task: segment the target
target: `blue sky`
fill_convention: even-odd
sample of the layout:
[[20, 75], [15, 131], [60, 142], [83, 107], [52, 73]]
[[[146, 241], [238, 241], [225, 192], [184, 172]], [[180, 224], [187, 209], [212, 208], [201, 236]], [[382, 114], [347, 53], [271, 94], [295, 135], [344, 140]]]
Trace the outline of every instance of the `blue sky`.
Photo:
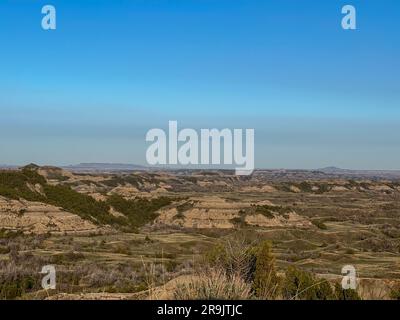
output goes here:
[[[1, 0], [0, 5], [0, 163], [15, 164], [35, 163], [58, 165], [83, 162], [104, 162], [145, 163], [145, 134], [149, 129], [158, 127], [167, 128], [168, 120], [177, 120], [180, 127], [209, 128], [254, 128], [256, 133], [256, 166], [270, 168], [315, 168], [333, 165], [348, 168], [373, 169], [400, 169], [400, 36], [400, 2], [396, 0], [339, 1], [291, 0], [179, 0], [49, 0], [45, 1]], [[48, 3], [57, 8], [57, 31], [44, 31], [41, 27], [41, 7]], [[350, 3], [357, 8], [357, 31], [346, 31], [341, 28], [341, 7]]]

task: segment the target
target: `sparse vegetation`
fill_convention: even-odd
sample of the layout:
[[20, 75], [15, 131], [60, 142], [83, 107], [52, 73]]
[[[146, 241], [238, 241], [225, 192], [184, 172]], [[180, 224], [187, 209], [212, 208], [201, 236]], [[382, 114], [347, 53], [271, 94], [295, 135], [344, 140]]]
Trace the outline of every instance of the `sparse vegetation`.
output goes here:
[[[126, 200], [118, 195], [113, 195], [106, 201], [98, 201], [88, 195], [77, 192], [67, 185], [51, 185], [47, 183], [43, 176], [37, 173], [37, 168], [34, 166], [24, 167], [21, 171], [0, 172], [0, 195], [13, 199], [17, 199], [21, 198], [32, 201], [38, 201], [60, 207], [83, 218], [91, 221], [97, 224], [106, 224], [116, 226], [121, 226], [133, 230], [154, 219], [157, 215], [155, 212], [163, 206], [170, 204], [171, 200], [165, 197], [150, 200], [144, 199]], [[128, 218], [116, 217], [110, 214], [110, 206], [124, 214]], [[37, 184], [41, 186], [42, 194], [31, 187]], [[133, 179], [128, 176], [125, 181]]]
[[400, 285], [399, 283], [395, 285], [390, 289], [390, 298], [394, 300], [400, 300]]
[[279, 279], [276, 272], [275, 267], [275, 257], [273, 256], [270, 243], [264, 240], [256, 249], [256, 261], [255, 265], [253, 285], [252, 285], [254, 293], [258, 297], [266, 299], [273, 299], [277, 297], [279, 293]]
[[[0, 299], [39, 298], [60, 293], [95, 293], [102, 294], [139, 293], [135, 298], [159, 298], [155, 293], [168, 286], [167, 298], [200, 299], [240, 299], [347, 300], [376, 297], [380, 299], [399, 299], [397, 260], [400, 251], [398, 181], [329, 180], [297, 179], [292, 180], [283, 178], [286, 173], [276, 173], [278, 180], [266, 179], [257, 172], [252, 177], [240, 178], [220, 172], [187, 174], [183, 171], [172, 175], [161, 173], [108, 174], [68, 174], [68, 179], [61, 170], [30, 165], [19, 170], [0, 171], [0, 194], [6, 222], [15, 219], [18, 223], [0, 226]], [[48, 232], [40, 235], [30, 234], [30, 229], [19, 228], [19, 222], [31, 223], [32, 216], [52, 214], [49, 219], [37, 220], [44, 230], [57, 230], [60, 223], [55, 207], [62, 208], [71, 217], [71, 213], [96, 224], [95, 228], [109, 225], [113, 228], [101, 228], [101, 232], [74, 233], [67, 229], [57, 234]], [[356, 265], [362, 290], [343, 290], [337, 278], [320, 276], [326, 274], [339, 276], [344, 261]], [[57, 290], [41, 293], [39, 270], [45, 264], [54, 264], [57, 269]], [[366, 278], [379, 284], [379, 294], [371, 293], [366, 284]], [[190, 228], [183, 227], [181, 221], [173, 222], [182, 217]], [[199, 213], [198, 217], [193, 217], [194, 203]]]
[[52, 186], [45, 184], [43, 187], [47, 199], [43, 202], [61, 207], [68, 211], [76, 214], [83, 218], [98, 224], [123, 225], [124, 223], [123, 219], [110, 215], [109, 210], [109, 205], [106, 203], [101, 201], [97, 201], [93, 198], [87, 195], [79, 193], [66, 186]]
[[244, 300], [252, 298], [251, 292], [251, 288], [249, 284], [245, 282], [242, 278], [234, 274], [228, 275], [223, 269], [210, 269], [212, 270], [202, 272], [184, 283], [178, 284], [174, 291], [174, 298], [180, 300]]
[[107, 204], [111, 206], [126, 216], [128, 220], [128, 225], [132, 228], [137, 228], [142, 226], [149, 222], [154, 220], [158, 215], [157, 210], [172, 203], [174, 199], [163, 197], [147, 200], [149, 199], [141, 199], [127, 200], [118, 195], [113, 195], [107, 200]]
[[285, 274], [285, 278], [283, 282], [282, 290], [284, 298], [292, 300], [329, 300], [334, 299], [333, 291], [330, 284], [327, 280], [323, 279], [316, 279], [312, 273], [304, 271], [299, 269], [294, 266], [289, 266]]
[[343, 289], [339, 283], [336, 283], [335, 286], [335, 298], [338, 300], [361, 300], [361, 298], [356, 290], [352, 289]]

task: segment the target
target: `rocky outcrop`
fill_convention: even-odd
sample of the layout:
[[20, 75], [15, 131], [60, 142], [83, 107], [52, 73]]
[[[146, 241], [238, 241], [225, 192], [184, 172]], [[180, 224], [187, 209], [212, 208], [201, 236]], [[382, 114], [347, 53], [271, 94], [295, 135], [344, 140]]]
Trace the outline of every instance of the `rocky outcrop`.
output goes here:
[[[215, 228], [218, 229], [231, 229], [237, 227], [237, 221], [241, 220], [244, 224], [262, 227], [282, 227], [286, 226], [299, 227], [311, 227], [312, 223], [306, 218], [299, 215], [293, 211], [283, 215], [278, 214], [278, 212], [270, 217], [260, 214], [250, 214], [253, 203], [242, 201], [232, 201], [216, 196], [211, 197], [205, 196], [204, 197], [192, 198], [188, 201], [159, 210], [159, 217], [155, 220], [155, 224], [161, 224], [186, 228], [209, 229]], [[270, 200], [264, 200], [255, 203], [259, 206], [267, 205], [273, 206]], [[186, 205], [191, 202], [190, 208]]]
[[51, 205], [23, 200], [12, 200], [4, 197], [0, 197], [0, 229], [18, 230], [27, 233], [40, 234], [49, 233], [47, 232], [58, 234], [71, 233], [75, 234], [80, 233], [97, 233], [105, 231], [92, 223], [79, 217], [79, 216], [65, 211], [60, 208]]

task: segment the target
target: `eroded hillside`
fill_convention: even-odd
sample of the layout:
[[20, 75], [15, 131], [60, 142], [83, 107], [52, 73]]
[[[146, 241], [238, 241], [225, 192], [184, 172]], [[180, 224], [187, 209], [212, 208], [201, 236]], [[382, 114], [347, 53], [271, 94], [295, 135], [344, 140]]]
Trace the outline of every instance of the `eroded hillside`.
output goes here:
[[17, 170], [4, 170], [0, 172], [0, 260], [3, 270], [14, 270], [23, 279], [37, 273], [42, 264], [55, 264], [62, 274], [58, 297], [65, 297], [64, 292], [71, 291], [99, 293], [105, 291], [123, 297], [144, 296], [148, 285], [146, 278], [151, 272], [159, 276], [153, 285], [158, 285], [192, 273], [213, 246], [226, 239], [242, 237], [251, 243], [266, 240], [271, 241], [278, 268], [283, 271], [289, 266], [294, 265], [328, 279], [340, 278], [341, 266], [348, 264], [354, 265], [365, 284], [372, 278], [390, 283], [400, 277], [400, 182], [396, 178], [331, 176], [318, 172], [286, 172], [256, 171], [251, 177], [238, 177], [229, 171], [144, 171], [125, 173], [74, 173], [58, 168], [31, 165]]

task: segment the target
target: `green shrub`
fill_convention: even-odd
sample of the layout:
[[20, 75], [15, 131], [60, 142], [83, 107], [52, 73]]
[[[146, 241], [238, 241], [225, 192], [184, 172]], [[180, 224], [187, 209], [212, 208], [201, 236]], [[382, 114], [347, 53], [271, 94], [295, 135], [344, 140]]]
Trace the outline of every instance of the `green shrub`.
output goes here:
[[14, 299], [20, 297], [27, 292], [31, 291], [34, 289], [38, 290], [38, 285], [39, 281], [31, 276], [25, 276], [20, 275], [7, 279], [5, 279], [0, 276], [0, 299], [5, 300], [9, 300]]
[[68, 186], [59, 185], [55, 186], [45, 184], [43, 187], [44, 192], [47, 198], [47, 203], [61, 207], [67, 211], [77, 214], [82, 218], [93, 222], [97, 224], [109, 224], [111, 225], [124, 223], [122, 219], [114, 216], [109, 213], [109, 206], [104, 202], [96, 200], [90, 196], [76, 192]]
[[252, 282], [254, 278], [254, 273], [256, 265], [256, 251], [254, 246], [236, 239], [237, 240], [227, 240], [214, 246], [210, 251], [206, 253], [206, 261], [211, 267], [223, 269], [229, 275], [236, 274], [241, 276], [245, 281]]
[[263, 205], [252, 205], [250, 211], [252, 211], [257, 214], [261, 214], [268, 218], [274, 218], [275, 213], [276, 214], [281, 215], [286, 217], [287, 214], [293, 211], [292, 208], [288, 207], [279, 206]]
[[301, 191], [306, 192], [312, 192], [312, 187], [309, 183], [304, 181], [299, 184], [298, 183], [298, 187]]
[[254, 275], [253, 285], [252, 287], [257, 297], [269, 299], [273, 299], [277, 297], [279, 284], [279, 279], [276, 273], [275, 266], [275, 259], [272, 253], [271, 246], [270, 242], [264, 240], [256, 249], [256, 259]]
[[16, 238], [23, 235], [23, 232], [20, 230], [16, 230], [0, 229], [0, 239], [11, 239]]
[[343, 289], [341, 285], [338, 283], [336, 283], [335, 286], [335, 296], [337, 300], [361, 300], [361, 298], [355, 289]]
[[238, 227], [244, 227], [248, 226], [248, 224], [245, 219], [245, 216], [243, 215], [239, 215], [241, 216], [233, 218], [229, 221], [233, 224]]
[[275, 259], [272, 253], [270, 242], [265, 241], [257, 245], [252, 244], [248, 244], [243, 240], [236, 239], [234, 240], [228, 240], [222, 243], [218, 244], [209, 251], [206, 256], [206, 260], [212, 268], [224, 270], [228, 276], [236, 275], [251, 285], [253, 294], [259, 298], [268, 299], [272, 299], [276, 298], [279, 292], [279, 279], [276, 273], [275, 266]]
[[391, 299], [396, 300], [400, 300], [400, 284], [396, 284], [398, 285], [393, 286], [390, 291], [389, 295]]
[[327, 228], [327, 227], [322, 220], [314, 219], [310, 221], [313, 223], [311, 224], [313, 224], [317, 227], [322, 230], [326, 230]]
[[328, 192], [332, 189], [331, 188], [329, 185], [325, 184], [320, 184], [318, 187], [320, 188], [315, 192], [318, 194], [322, 194], [326, 192]]
[[205, 253], [206, 262], [210, 263], [213, 266], [218, 265], [223, 266], [227, 265], [228, 261], [227, 262], [228, 258], [227, 253], [225, 249], [225, 246], [221, 243], [219, 243], [214, 246], [208, 251]]
[[[76, 214], [82, 218], [91, 221], [96, 224], [107, 224], [127, 229], [127, 231], [131, 231], [153, 220], [157, 217], [156, 211], [162, 207], [171, 203], [171, 199], [164, 197], [149, 200], [145, 199], [126, 200], [121, 197], [116, 195], [111, 197], [108, 201], [98, 201], [88, 195], [80, 193], [74, 190], [68, 185], [48, 185], [44, 177], [37, 172], [38, 166], [34, 165], [29, 165], [18, 171], [0, 171], [0, 195], [13, 199], [18, 199], [22, 198], [31, 201], [38, 201], [60, 207], [69, 212]], [[110, 205], [127, 217], [116, 217], [109, 213]], [[137, 182], [137, 177], [131, 176], [126, 176], [120, 179], [124, 182], [133, 183]], [[32, 187], [39, 184], [42, 192], [38, 192]]]
[[321, 279], [316, 279], [312, 273], [304, 271], [299, 269], [294, 266], [289, 266], [285, 274], [285, 278], [282, 289], [283, 293], [283, 297], [287, 299], [300, 300], [327, 300], [334, 299], [334, 294], [330, 284], [327, 280]]
[[84, 256], [82, 253], [78, 252], [68, 251], [68, 252], [57, 254], [52, 257], [52, 263], [62, 265], [60, 264], [73, 263], [84, 258]]
[[331, 300], [335, 299], [334, 292], [331, 285], [328, 281], [321, 280], [317, 286], [316, 285], [315, 292], [317, 300]]
[[258, 206], [258, 204], [255, 208], [255, 213], [257, 214], [261, 214], [268, 218], [274, 218], [274, 212], [271, 208], [271, 206]]
[[128, 220], [128, 225], [131, 227], [137, 228], [142, 226], [149, 222], [153, 221], [158, 215], [157, 211], [161, 208], [172, 203], [172, 199], [166, 197], [162, 197], [155, 199], [144, 199], [140, 198], [132, 200], [127, 200], [122, 197], [118, 195], [112, 195], [107, 201], [107, 205], [111, 206], [119, 212], [124, 214]]
[[0, 171], [0, 195], [4, 196], [8, 198], [17, 200], [21, 198], [31, 201], [39, 201], [43, 200], [43, 196], [41, 194], [34, 191], [28, 185], [32, 186], [38, 183], [40, 184], [45, 182], [44, 178], [37, 173], [27, 169], [19, 171]]

